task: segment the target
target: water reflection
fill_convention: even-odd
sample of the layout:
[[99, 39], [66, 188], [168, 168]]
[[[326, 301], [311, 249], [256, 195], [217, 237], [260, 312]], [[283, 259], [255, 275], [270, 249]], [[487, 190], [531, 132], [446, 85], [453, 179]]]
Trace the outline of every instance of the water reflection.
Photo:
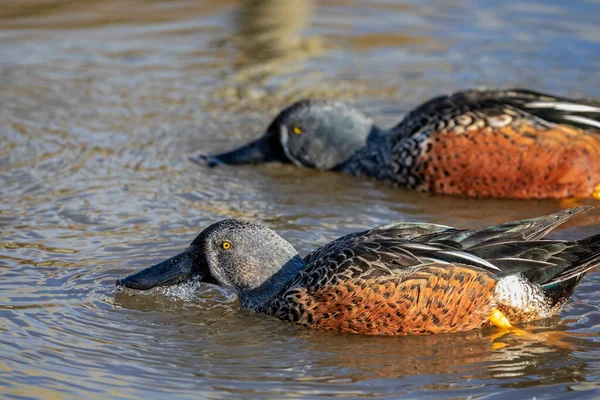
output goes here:
[[[303, 38], [298, 34], [304, 28], [309, 20], [312, 9], [312, 1], [308, 0], [245, 0], [236, 15], [237, 34], [233, 38], [241, 53], [238, 61], [238, 65], [242, 65], [265, 62], [269, 60], [286, 58], [294, 54], [297, 58], [301, 54], [307, 56], [317, 54], [309, 49], [311, 41]], [[316, 46], [316, 38], [311, 42]]]
[[[326, 48], [321, 36], [308, 36], [303, 32], [310, 20], [313, 9], [313, 2], [309, 0], [244, 0], [237, 9], [234, 17], [235, 33], [213, 41], [213, 46], [219, 49], [233, 48], [231, 67], [224, 76], [224, 85], [212, 94], [204, 106], [214, 112], [221, 112], [225, 109], [234, 110], [238, 109], [271, 110], [303, 97], [312, 97], [307, 91], [318, 88], [311, 85], [298, 85], [294, 79], [290, 79], [290, 74], [301, 73], [305, 70], [307, 60], [323, 53]], [[319, 87], [319, 92], [332, 96], [335, 89]], [[274, 84], [276, 80], [277, 89], [275, 93], [264, 89]]]
[[547, 354], [543, 357], [568, 357], [569, 350], [546, 346], [542, 343], [517, 341], [513, 338], [504, 338], [507, 342], [502, 349], [496, 349], [498, 342], [492, 341], [491, 330], [476, 330], [458, 334], [453, 334], [391, 338], [376, 338], [324, 335], [318, 340], [315, 334], [314, 340], [306, 347], [312, 351], [327, 352], [330, 356], [321, 358], [320, 362], [330, 366], [347, 366], [357, 369], [357, 377], [366, 378], [391, 378], [418, 375], [459, 374], [463, 380], [481, 377], [482, 373], [487, 370], [494, 371], [494, 376], [501, 377], [503, 373], [522, 374], [527, 362], [516, 362], [531, 354]]

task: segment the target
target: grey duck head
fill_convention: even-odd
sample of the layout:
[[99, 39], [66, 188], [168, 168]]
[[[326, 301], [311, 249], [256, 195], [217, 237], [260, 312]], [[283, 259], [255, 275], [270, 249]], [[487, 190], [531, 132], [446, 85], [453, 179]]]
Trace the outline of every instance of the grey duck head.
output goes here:
[[272, 230], [258, 223], [236, 219], [229, 219], [213, 224], [200, 233], [183, 253], [117, 281], [117, 286], [141, 290], [147, 290], [157, 286], [170, 286], [194, 278], [204, 282], [213, 283], [234, 290], [238, 296], [242, 307], [255, 308], [263, 304], [282, 289], [298, 271], [306, 266], [305, 262], [297, 253], [292, 245]]
[[293, 104], [279, 113], [262, 137], [235, 150], [215, 155], [203, 155], [192, 157], [192, 161], [210, 166], [215, 166], [222, 163], [235, 165], [240, 164], [255, 164], [273, 161], [291, 162], [297, 165], [322, 170], [334, 170], [367, 144], [370, 135], [379, 131], [372, 121], [358, 110], [338, 102], [321, 100], [303, 100]]

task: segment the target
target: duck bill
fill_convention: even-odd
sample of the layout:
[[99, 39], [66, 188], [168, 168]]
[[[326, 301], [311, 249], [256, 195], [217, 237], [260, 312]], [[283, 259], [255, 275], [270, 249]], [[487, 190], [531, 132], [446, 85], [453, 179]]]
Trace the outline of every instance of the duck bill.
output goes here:
[[[153, 266], [121, 279], [117, 279], [116, 284], [118, 287], [122, 287], [139, 290], [148, 290], [158, 286], [170, 286], [184, 281], [192, 276], [193, 266], [197, 258], [197, 246], [190, 246], [187, 250], [178, 255]], [[199, 273], [199, 271], [194, 272]]]
[[276, 135], [267, 134], [256, 140], [234, 150], [214, 155], [201, 155], [190, 158], [192, 161], [212, 167], [221, 164], [237, 165], [246, 164], [256, 164], [277, 161], [286, 162], [287, 159]]

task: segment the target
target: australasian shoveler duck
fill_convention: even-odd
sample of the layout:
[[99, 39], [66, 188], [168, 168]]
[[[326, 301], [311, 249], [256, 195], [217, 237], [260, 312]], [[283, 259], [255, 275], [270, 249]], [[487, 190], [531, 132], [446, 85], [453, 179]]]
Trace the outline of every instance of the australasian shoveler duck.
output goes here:
[[402, 222], [344, 236], [301, 258], [292, 245], [272, 230], [255, 222], [231, 219], [213, 224], [200, 233], [183, 253], [156, 265], [117, 281], [117, 286], [141, 290], [170, 285], [190, 279], [198, 279], [233, 289], [237, 294], [242, 307], [309, 327], [335, 331], [377, 335], [401, 335], [457, 332], [493, 325], [508, 329], [515, 323], [545, 318], [558, 313], [586, 272], [600, 264], [600, 234], [576, 241], [542, 239], [549, 231], [586, 208], [579, 207], [531, 219], [471, 230], [464, 230], [424, 223]]
[[303, 100], [281, 111], [261, 138], [235, 150], [217, 155], [191, 157], [193, 161], [210, 165], [259, 163], [271, 161], [291, 162], [299, 166], [341, 172], [356, 176], [370, 177], [400, 186], [432, 193], [495, 198], [535, 198], [600, 197], [600, 103], [564, 98], [522, 89], [506, 90], [472, 90], [434, 98], [413, 110], [394, 128], [386, 131], [374, 125], [372, 120], [357, 110], [335, 101]]

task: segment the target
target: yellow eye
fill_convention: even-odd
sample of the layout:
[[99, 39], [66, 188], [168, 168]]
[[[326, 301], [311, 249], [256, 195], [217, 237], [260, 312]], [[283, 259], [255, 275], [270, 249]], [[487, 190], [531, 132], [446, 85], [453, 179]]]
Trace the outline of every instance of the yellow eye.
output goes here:
[[294, 126], [293, 129], [294, 134], [297, 134], [298, 135], [302, 133], [302, 129], [299, 127], [298, 126]]
[[231, 248], [231, 243], [227, 241], [224, 241], [221, 246], [224, 250], [227, 250]]

